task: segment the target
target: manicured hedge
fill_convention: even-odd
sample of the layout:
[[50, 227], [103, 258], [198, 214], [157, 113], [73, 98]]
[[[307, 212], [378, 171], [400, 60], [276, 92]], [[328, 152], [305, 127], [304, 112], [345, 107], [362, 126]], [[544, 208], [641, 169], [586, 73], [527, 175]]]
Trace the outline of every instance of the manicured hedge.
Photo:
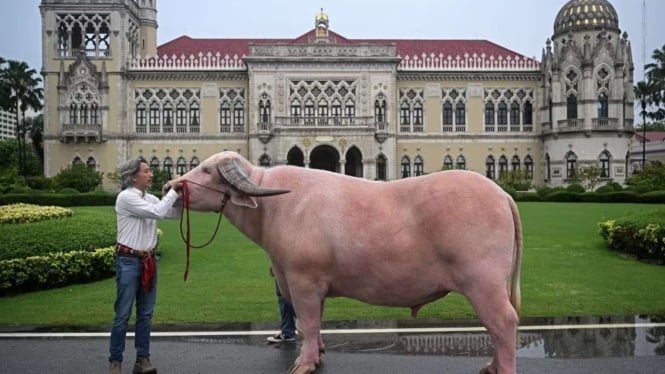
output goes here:
[[80, 206], [113, 206], [117, 197], [117, 193], [109, 192], [97, 191], [86, 193], [73, 193], [67, 194], [46, 192], [44, 193], [12, 193], [0, 195], [0, 205], [5, 205], [19, 203], [25, 203], [39, 205], [52, 205], [65, 207]]
[[599, 232], [610, 248], [619, 252], [635, 256], [640, 259], [653, 260], [660, 261], [660, 263], [665, 263], [665, 208], [661, 208], [647, 213], [641, 213], [615, 220], [604, 221], [599, 223]]
[[71, 217], [58, 218], [37, 222], [18, 224], [6, 224], [0, 225], [0, 236], [2, 240], [0, 247], [0, 260], [6, 260], [33, 256], [46, 255], [52, 252], [65, 252], [87, 250], [109, 246], [114, 244], [116, 239], [116, 226], [115, 217], [105, 212], [98, 213], [92, 210], [79, 210]]
[[92, 251], [77, 251], [65, 253], [53, 253], [43, 256], [32, 256], [25, 258], [0, 261], [0, 297], [19, 293], [60, 287], [76, 283], [85, 283], [110, 277], [115, 273], [114, 250], [113, 246]]
[[665, 203], [665, 191], [656, 191], [640, 194], [634, 191], [628, 190], [616, 191], [601, 193], [603, 192], [587, 192], [581, 193], [558, 189], [554, 189], [545, 195], [543, 191], [535, 192], [519, 192], [512, 194], [516, 201], [525, 202], [533, 201], [556, 202], [584, 202], [607, 203], [640, 203], [661, 204]]

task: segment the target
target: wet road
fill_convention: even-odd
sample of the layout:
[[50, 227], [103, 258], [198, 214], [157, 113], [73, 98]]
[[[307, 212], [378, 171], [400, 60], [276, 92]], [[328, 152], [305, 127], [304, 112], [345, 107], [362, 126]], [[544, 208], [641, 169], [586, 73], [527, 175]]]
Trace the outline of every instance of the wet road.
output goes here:
[[[493, 350], [487, 333], [473, 322], [454, 322], [419, 320], [355, 321], [324, 324], [324, 339], [327, 348], [319, 374], [342, 373], [477, 373], [490, 359]], [[580, 317], [523, 321], [520, 332], [520, 347], [518, 351], [518, 373], [567, 373], [577, 374], [614, 373], [665, 374], [665, 324], [658, 318], [631, 317]], [[252, 323], [214, 326], [183, 326], [166, 329], [156, 326], [152, 341], [152, 360], [161, 373], [285, 373], [297, 355], [299, 342], [267, 345], [264, 338], [274, 332], [274, 323]], [[105, 372], [107, 368], [108, 335], [104, 332], [39, 332], [29, 329], [19, 332], [0, 327], [0, 373], [48, 373]], [[127, 340], [125, 372], [129, 372], [134, 357], [133, 341], [130, 336]]]

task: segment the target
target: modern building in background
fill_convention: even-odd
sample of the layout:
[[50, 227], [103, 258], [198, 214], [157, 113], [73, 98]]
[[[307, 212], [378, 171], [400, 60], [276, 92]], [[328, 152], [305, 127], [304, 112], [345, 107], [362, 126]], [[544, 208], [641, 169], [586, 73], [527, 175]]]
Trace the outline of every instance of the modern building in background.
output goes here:
[[553, 36], [546, 35], [541, 62], [486, 40], [455, 40], [387, 39], [348, 39], [342, 30], [332, 31], [330, 17], [322, 11], [314, 16], [314, 27], [291, 39], [224, 39], [193, 39], [185, 35], [157, 46], [157, 0], [42, 0], [43, 66], [45, 97], [45, 173], [50, 176], [72, 163], [85, 163], [106, 173], [114, 172], [119, 164], [131, 157], [143, 157], [151, 166], [176, 174], [183, 173], [214, 153], [225, 150], [237, 151], [256, 164], [268, 166], [288, 164], [319, 168], [373, 180], [394, 180], [453, 168], [473, 170], [495, 179], [508, 170], [525, 169], [535, 185], [566, 185], [580, 167], [593, 164], [601, 167], [603, 180], [623, 182], [631, 169], [630, 139], [633, 135], [633, 61], [628, 35], [620, 31], [618, 14], [608, 0], [571, 0], [563, 3], [558, 15], [543, 15], [543, 22], [553, 22]]
[[12, 138], [16, 138], [16, 129], [17, 121], [15, 113], [5, 111], [0, 109], [0, 140]]

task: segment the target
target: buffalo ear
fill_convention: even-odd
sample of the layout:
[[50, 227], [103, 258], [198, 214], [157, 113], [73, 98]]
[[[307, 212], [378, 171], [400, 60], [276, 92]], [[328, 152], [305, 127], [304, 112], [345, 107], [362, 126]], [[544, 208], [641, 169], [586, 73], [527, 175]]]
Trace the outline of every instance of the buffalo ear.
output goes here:
[[240, 192], [232, 191], [231, 194], [231, 202], [238, 206], [242, 206], [247, 207], [252, 209], [256, 209], [258, 205], [255, 199], [251, 196], [246, 195]]

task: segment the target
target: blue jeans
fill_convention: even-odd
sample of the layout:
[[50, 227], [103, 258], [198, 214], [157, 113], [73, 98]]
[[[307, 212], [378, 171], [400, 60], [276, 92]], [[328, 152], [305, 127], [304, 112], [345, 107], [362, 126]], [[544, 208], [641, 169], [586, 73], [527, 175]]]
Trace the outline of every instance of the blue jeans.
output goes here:
[[[110, 354], [109, 361], [123, 361], [123, 355], [125, 348], [125, 340], [133, 305], [136, 300], [135, 348], [137, 358], [150, 358], [150, 350], [151, 321], [156, 299], [157, 273], [153, 280], [153, 288], [149, 293], [145, 293], [141, 283], [142, 267], [142, 261], [139, 257], [121, 256], [116, 257], [116, 289], [115, 316], [112, 327], [110, 342]], [[155, 270], [158, 265], [155, 261]]]
[[279, 307], [280, 311], [281, 321], [280, 327], [282, 335], [287, 338], [295, 337], [296, 331], [295, 323], [295, 319], [296, 315], [292, 304], [282, 297], [281, 293], [276, 282], [276, 294], [278, 298]]

